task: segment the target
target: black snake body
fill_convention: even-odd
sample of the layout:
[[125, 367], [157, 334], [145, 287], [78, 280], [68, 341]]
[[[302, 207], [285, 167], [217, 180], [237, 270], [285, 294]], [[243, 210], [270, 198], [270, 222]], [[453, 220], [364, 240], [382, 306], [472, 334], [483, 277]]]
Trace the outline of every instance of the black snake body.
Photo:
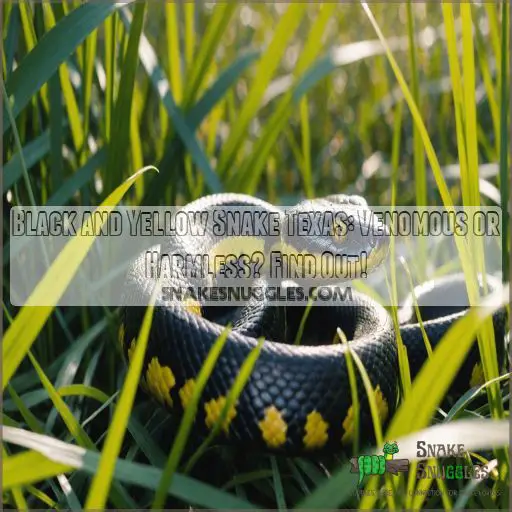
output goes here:
[[[300, 346], [292, 344], [305, 311], [303, 306], [280, 307], [249, 303], [243, 308], [170, 306], [157, 299], [143, 371], [143, 386], [169, 410], [183, 411], [198, 374], [210, 350], [229, 321], [233, 327], [203, 392], [195, 423], [198, 433], [208, 434], [242, 365], [262, 335], [265, 340], [253, 370], [221, 434], [226, 441], [256, 448], [293, 454], [338, 449], [351, 444], [354, 433], [354, 411], [347, 367], [345, 343], [331, 343], [339, 326], [363, 364], [373, 387], [382, 423], [386, 423], [397, 407], [399, 378], [396, 338], [390, 314], [370, 297], [353, 290], [352, 299], [341, 306], [311, 307]], [[407, 349], [412, 378], [416, 375], [427, 358], [427, 351], [412, 307], [405, 307], [400, 313], [402, 339]], [[453, 323], [465, 313], [459, 308], [428, 308], [422, 311], [423, 326], [433, 350]], [[195, 211], [221, 205], [249, 205], [276, 211], [275, 206], [244, 195], [225, 194], [204, 197], [185, 207]], [[124, 308], [120, 336], [123, 350], [129, 358], [142, 322], [144, 308]], [[142, 294], [148, 301], [156, 282], [145, 276], [143, 259], [138, 257], [129, 271], [126, 282], [126, 294]], [[479, 361], [478, 348], [475, 343], [452, 385], [451, 392], [459, 393], [469, 388]], [[358, 375], [359, 417], [359, 436], [370, 441], [373, 437], [373, 425], [364, 386]], [[331, 196], [324, 199], [297, 205], [296, 209], [343, 208], [350, 204], [364, 209], [366, 203], [359, 197]], [[438, 282], [425, 293], [443, 293], [465, 288], [462, 276], [451, 276]], [[201, 240], [177, 239], [169, 241], [172, 250], [207, 250], [210, 239]], [[501, 310], [493, 317], [498, 355], [502, 360], [505, 323], [504, 314]], [[379, 241], [372, 240], [368, 250], [380, 251]], [[489, 277], [490, 291], [501, 285]], [[362, 246], [363, 240], [351, 241]]]

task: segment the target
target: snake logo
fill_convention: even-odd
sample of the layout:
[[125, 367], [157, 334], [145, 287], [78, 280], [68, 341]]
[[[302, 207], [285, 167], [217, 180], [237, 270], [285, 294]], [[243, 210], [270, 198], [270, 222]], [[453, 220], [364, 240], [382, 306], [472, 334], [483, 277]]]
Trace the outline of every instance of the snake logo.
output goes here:
[[395, 474], [408, 471], [409, 467], [409, 459], [394, 459], [394, 455], [399, 452], [397, 441], [389, 441], [384, 444], [383, 451], [384, 455], [362, 455], [356, 458], [352, 458], [350, 461], [352, 465], [351, 472], [359, 474], [359, 485], [361, 484], [365, 476], [378, 475], [383, 475], [386, 471]]

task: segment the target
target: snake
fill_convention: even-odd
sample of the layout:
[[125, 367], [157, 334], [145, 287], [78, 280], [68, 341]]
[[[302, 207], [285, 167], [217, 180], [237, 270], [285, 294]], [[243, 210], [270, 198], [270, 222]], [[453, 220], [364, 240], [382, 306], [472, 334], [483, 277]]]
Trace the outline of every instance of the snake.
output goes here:
[[[284, 305], [249, 299], [241, 304], [215, 306], [202, 304], [200, 299], [190, 298], [177, 303], [163, 300], [163, 285], [185, 285], [190, 281], [187, 275], [167, 277], [165, 282], [147, 274], [143, 252], [131, 262], [125, 281], [125, 297], [143, 298], [146, 305], [155, 300], [140, 382], [142, 389], [171, 413], [181, 416], [192, 401], [202, 368], [220, 338], [224, 336], [222, 348], [196, 402], [194, 432], [202, 438], [216, 429], [218, 441], [249, 449], [294, 455], [350, 450], [357, 435], [361, 441], [375, 441], [374, 427], [375, 411], [382, 426], [387, 425], [398, 407], [401, 395], [397, 332], [406, 351], [411, 378], [415, 378], [429, 357], [425, 334], [433, 352], [453, 324], [467, 313], [467, 308], [452, 306], [425, 306], [420, 309], [421, 322], [411, 299], [406, 300], [398, 312], [398, 323], [376, 299], [354, 289], [343, 303], [326, 306]], [[384, 229], [379, 236], [359, 236], [360, 231], [371, 223], [382, 223], [361, 196], [335, 194], [321, 198], [300, 201], [290, 210], [307, 216], [360, 209], [368, 214], [356, 217], [356, 229], [343, 235], [334, 230], [325, 236], [288, 237], [280, 241], [290, 250], [320, 254], [327, 249], [340, 253], [349, 249], [367, 252], [367, 271], [372, 271], [382, 265], [388, 252], [389, 234]], [[205, 196], [183, 207], [184, 212], [206, 212], [220, 208], [253, 208], [283, 218], [283, 209], [260, 199], [243, 194], [224, 193]], [[450, 296], [466, 292], [464, 274], [453, 274], [421, 284], [414, 291], [415, 300], [427, 299], [428, 304], [449, 304]], [[203, 236], [171, 235], [155, 249], [161, 252], [215, 253], [218, 241], [209, 223]], [[132, 359], [147, 307], [125, 307], [122, 311], [118, 342], [129, 364]], [[455, 397], [483, 381], [483, 371], [477, 344], [473, 344], [446, 394]], [[504, 359], [505, 313], [501, 309], [492, 316], [499, 362]], [[256, 352], [257, 356], [236, 400], [227, 401], [245, 362]], [[490, 293], [500, 288], [500, 280], [488, 275], [487, 284]], [[260, 276], [255, 282], [264, 289], [270, 285]], [[299, 285], [293, 281], [281, 283], [286, 290]], [[244, 248], [259, 241], [244, 238]], [[367, 381], [355, 364], [358, 360], [364, 369]], [[340, 329], [346, 340], [335, 339]]]

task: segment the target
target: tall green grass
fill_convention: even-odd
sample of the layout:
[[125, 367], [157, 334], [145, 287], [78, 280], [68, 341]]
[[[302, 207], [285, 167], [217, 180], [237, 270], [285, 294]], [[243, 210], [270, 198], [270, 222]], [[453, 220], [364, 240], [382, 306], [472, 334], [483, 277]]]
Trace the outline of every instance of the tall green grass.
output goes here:
[[[495, 204], [483, 193], [482, 180], [499, 191], [499, 204], [506, 213], [509, 199], [509, 9], [507, 4], [311, 4], [164, 3], [138, 2], [129, 5], [67, 1], [62, 4], [27, 2], [3, 3], [3, 156], [4, 239], [8, 232], [9, 205], [95, 205], [108, 210], [118, 204], [183, 204], [208, 192], [233, 191], [259, 195], [281, 204], [337, 192], [362, 193], [370, 204], [469, 206]], [[14, 508], [152, 507], [257, 508], [508, 508], [509, 457], [504, 449], [476, 449], [475, 458], [497, 466], [489, 482], [494, 494], [474, 495], [475, 482], [461, 482], [459, 498], [411, 495], [413, 489], [446, 488], [444, 481], [427, 479], [417, 484], [413, 478], [370, 479], [365, 490], [393, 489], [393, 497], [368, 494], [360, 500], [353, 494], [356, 484], [345, 457], [334, 455], [314, 460], [253, 454], [242, 459], [232, 448], [216, 446], [214, 436], [196, 447], [189, 436], [194, 410], [191, 406], [181, 423], [135, 392], [152, 309], [141, 329], [134, 363], [127, 372], [116, 349], [117, 311], [102, 308], [14, 307], [8, 302], [8, 245], [4, 251], [3, 435], [3, 481], [7, 505]], [[397, 437], [399, 441], [418, 429], [428, 435], [433, 424], [451, 426], [466, 418], [487, 419], [486, 428], [497, 436], [508, 414], [508, 395], [499, 369], [489, 318], [496, 305], [482, 304], [473, 277], [486, 266], [481, 245], [458, 247], [474, 309], [449, 332], [415, 381], [407, 383], [406, 352], [400, 356], [404, 398], [386, 432], [376, 421], [377, 440]], [[486, 384], [469, 392], [447, 411], [441, 400], [477, 333]], [[78, 238], [66, 248], [33, 293], [50, 295], [55, 304], [86, 254], [90, 241]], [[258, 349], [246, 361], [222, 414], [239, 394], [258, 355]], [[503, 215], [502, 254], [504, 284], [509, 280], [508, 215]], [[466, 447], [481, 446], [473, 428], [460, 426]], [[350, 352], [351, 381], [366, 370]], [[495, 164], [496, 173], [483, 178], [481, 164]], [[203, 369], [201, 381], [209, 377], [216, 351]], [[451, 178], [445, 166], [459, 164], [460, 177]], [[398, 269], [391, 268], [390, 289], [394, 294]], [[424, 278], [432, 277], [425, 263], [419, 263]], [[161, 172], [138, 172], [151, 164]], [[497, 302], [506, 303], [507, 287]]]

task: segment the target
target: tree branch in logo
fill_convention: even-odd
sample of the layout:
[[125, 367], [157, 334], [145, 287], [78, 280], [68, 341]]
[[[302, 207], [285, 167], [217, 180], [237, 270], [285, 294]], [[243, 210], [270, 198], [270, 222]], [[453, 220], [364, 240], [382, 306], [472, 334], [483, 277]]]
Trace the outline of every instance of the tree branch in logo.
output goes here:
[[352, 465], [350, 472], [359, 474], [359, 483], [360, 485], [365, 476], [374, 475], [381, 475], [386, 472], [391, 473], [396, 475], [400, 472], [405, 472], [409, 470], [409, 459], [394, 459], [394, 455], [400, 451], [395, 440], [394, 442], [386, 442], [383, 448], [384, 455], [363, 455], [349, 459]]

